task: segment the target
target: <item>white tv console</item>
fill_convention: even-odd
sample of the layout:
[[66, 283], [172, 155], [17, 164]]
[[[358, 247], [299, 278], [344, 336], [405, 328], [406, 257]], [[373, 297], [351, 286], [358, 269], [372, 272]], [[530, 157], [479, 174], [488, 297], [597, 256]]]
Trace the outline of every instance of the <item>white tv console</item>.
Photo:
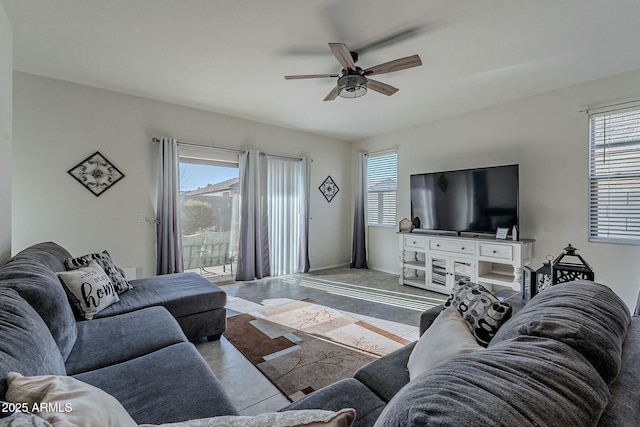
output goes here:
[[454, 284], [464, 278], [483, 285], [492, 290], [492, 285], [508, 287], [520, 291], [522, 287], [522, 267], [530, 262], [534, 240], [526, 239], [516, 241], [510, 240], [499, 240], [488, 237], [463, 237], [434, 234], [400, 232], [399, 236], [400, 246], [400, 284], [413, 286], [445, 294], [449, 294]]

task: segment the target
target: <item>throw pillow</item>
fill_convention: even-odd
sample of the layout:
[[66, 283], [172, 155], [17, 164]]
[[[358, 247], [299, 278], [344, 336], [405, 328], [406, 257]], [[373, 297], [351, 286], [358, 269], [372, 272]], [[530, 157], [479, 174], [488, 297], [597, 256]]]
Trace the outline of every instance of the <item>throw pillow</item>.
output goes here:
[[348, 427], [352, 425], [356, 414], [354, 409], [348, 408], [336, 412], [325, 410], [294, 410], [279, 412], [273, 412], [265, 413], [255, 416], [224, 416], [191, 420], [182, 422], [157, 425], [142, 424], [138, 427], [294, 427], [298, 426], [303, 427]]
[[479, 284], [465, 281], [463, 280], [454, 285], [453, 291], [446, 302], [445, 307], [453, 306], [458, 309], [463, 318], [471, 324], [473, 334], [479, 344], [486, 347], [504, 321], [508, 320], [511, 314], [512, 309], [508, 303], [501, 301], [483, 286]]
[[72, 271], [60, 272], [56, 273], [62, 282], [72, 304], [79, 315], [85, 319], [91, 320], [96, 313], [104, 309], [113, 303], [118, 302], [119, 298], [109, 278], [104, 271], [96, 261], [92, 261], [88, 266], [82, 267]]
[[124, 276], [124, 272], [116, 266], [108, 252], [105, 250], [101, 253], [94, 253], [75, 258], [67, 258], [65, 261], [65, 266], [68, 270], [72, 270], [89, 265], [91, 261], [96, 261], [104, 270], [109, 277], [117, 293], [119, 294], [134, 288], [127, 281]]
[[0, 404], [4, 406], [0, 411], [0, 427], [53, 427], [50, 423], [43, 419], [29, 412], [15, 412], [11, 414], [3, 412], [5, 407], [9, 407], [16, 404], [0, 401]]
[[138, 425], [115, 398], [107, 393], [95, 387], [68, 376], [55, 376], [51, 375], [27, 377], [11, 371], [7, 376], [8, 389], [6, 400], [17, 403], [25, 403], [38, 415], [43, 418], [54, 426], [87, 426], [91, 425], [109, 427], [133, 427]]
[[420, 338], [409, 356], [407, 366], [411, 381], [422, 373], [430, 370], [442, 362], [458, 354], [469, 353], [482, 349], [471, 332], [470, 325], [462, 317], [455, 307], [448, 307], [439, 314], [431, 325]]

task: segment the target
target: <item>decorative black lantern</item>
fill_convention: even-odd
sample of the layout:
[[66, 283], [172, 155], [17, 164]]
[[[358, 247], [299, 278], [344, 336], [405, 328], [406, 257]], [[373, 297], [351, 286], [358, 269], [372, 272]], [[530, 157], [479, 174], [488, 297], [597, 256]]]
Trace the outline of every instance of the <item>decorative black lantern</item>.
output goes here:
[[[556, 258], [551, 264], [552, 285], [577, 280], [594, 280], [595, 275], [593, 270], [585, 260], [580, 255], [576, 253], [577, 249], [570, 244], [564, 248], [563, 253]], [[578, 261], [574, 262], [563, 260], [566, 257], [573, 257], [578, 259]]]
[[537, 278], [536, 293], [538, 293], [546, 289], [552, 285], [552, 267], [551, 267], [553, 259], [551, 255], [547, 255], [547, 262], [544, 262], [542, 267], [537, 270], [536, 273]]

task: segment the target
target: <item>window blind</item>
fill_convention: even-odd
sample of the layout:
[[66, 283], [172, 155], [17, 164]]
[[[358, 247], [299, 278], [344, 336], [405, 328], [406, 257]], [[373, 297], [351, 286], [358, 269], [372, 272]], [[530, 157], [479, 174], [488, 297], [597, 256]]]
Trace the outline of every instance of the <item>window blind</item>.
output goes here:
[[396, 225], [396, 206], [397, 184], [397, 154], [395, 151], [376, 154], [370, 154], [367, 159], [367, 216], [369, 225], [385, 225], [392, 226]]
[[590, 148], [589, 175], [589, 239], [596, 241], [615, 241], [633, 243], [640, 243], [640, 109], [636, 109], [589, 115]]

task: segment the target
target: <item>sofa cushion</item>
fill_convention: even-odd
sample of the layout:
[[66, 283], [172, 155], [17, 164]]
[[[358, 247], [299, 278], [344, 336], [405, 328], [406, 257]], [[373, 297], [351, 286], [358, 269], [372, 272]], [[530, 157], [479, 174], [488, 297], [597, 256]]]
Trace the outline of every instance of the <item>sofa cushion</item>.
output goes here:
[[411, 354], [407, 363], [410, 379], [414, 379], [422, 373], [432, 369], [439, 364], [458, 354], [469, 353], [482, 349], [471, 332], [470, 325], [461, 316], [456, 307], [448, 307], [440, 313], [433, 323], [420, 338]]
[[407, 368], [407, 364], [409, 357], [417, 342], [413, 342], [363, 366], [354, 374], [354, 378], [361, 382], [370, 389], [381, 399], [385, 402], [390, 401], [397, 392], [409, 382], [409, 373]]
[[492, 346], [481, 351], [457, 356], [418, 377], [401, 390], [389, 403], [375, 424], [376, 427], [396, 427], [443, 425], [454, 426], [580, 426], [593, 425], [600, 415], [609, 397], [608, 387], [587, 360], [569, 346], [559, 341], [541, 337], [521, 336]]
[[226, 293], [210, 282], [195, 273], [176, 273], [178, 274], [163, 275], [130, 281], [134, 289], [120, 295], [120, 301], [99, 313], [94, 317], [104, 317], [133, 311], [142, 308], [154, 306], [163, 306], [176, 318], [224, 307], [226, 303]]
[[20, 252], [0, 267], [0, 286], [13, 288], [35, 309], [49, 329], [65, 360], [74, 344], [77, 334], [75, 318], [62, 285], [54, 272], [65, 270], [64, 259], [71, 255], [62, 247], [52, 242], [47, 242], [34, 245]]
[[[138, 424], [157, 424], [224, 415], [237, 415], [236, 411], [225, 392], [209, 367], [191, 343], [179, 343], [140, 357], [115, 365], [75, 375], [76, 379], [98, 387], [116, 398]], [[159, 400], [154, 396], [163, 396]]]
[[104, 427], [137, 427], [137, 425], [118, 401], [108, 394], [97, 388], [68, 376], [43, 375], [26, 377], [12, 371], [8, 377], [7, 401], [25, 403], [32, 408], [39, 408], [36, 413], [55, 426], [85, 426], [98, 425]]
[[0, 399], [4, 398], [7, 388], [6, 377], [9, 371], [21, 372], [25, 375], [31, 375], [54, 374], [61, 375], [65, 374], [64, 362], [57, 345], [46, 325], [35, 311], [15, 290], [0, 287]]
[[89, 265], [92, 261], [96, 261], [104, 270], [109, 277], [117, 293], [120, 294], [128, 290], [132, 289], [132, 287], [125, 279], [123, 271], [118, 268], [113, 261], [108, 251], [104, 250], [103, 252], [89, 254], [74, 258], [67, 258], [65, 261], [65, 266], [68, 270], [72, 270]]
[[608, 404], [599, 422], [599, 426], [616, 427], [633, 427], [637, 426], [640, 419], [640, 369], [637, 368], [640, 366], [640, 316], [633, 316], [629, 328], [623, 347], [620, 371], [616, 379], [610, 386], [611, 396]]
[[348, 378], [337, 382], [314, 392], [280, 410], [281, 411], [308, 409], [325, 409], [334, 411], [338, 411], [344, 408], [353, 408], [356, 412], [356, 417], [353, 427], [367, 427], [372, 426], [375, 421], [379, 416], [383, 409], [385, 404], [375, 394], [359, 381], [353, 378]]
[[471, 331], [479, 344], [486, 347], [502, 324], [505, 321], [511, 316], [511, 306], [507, 303], [503, 302], [483, 286], [479, 284], [462, 280], [453, 286], [453, 291], [444, 305], [446, 307], [452, 306], [456, 308], [462, 316], [471, 326]]
[[[125, 314], [78, 323], [78, 338], [69, 356], [65, 362], [67, 373], [71, 375], [96, 369], [123, 362], [180, 342], [185, 342], [186, 338], [177, 322], [164, 307], [151, 307]], [[114, 346], [115, 341], [118, 345]]]
[[611, 383], [616, 377], [620, 368], [622, 347], [630, 320], [629, 310], [624, 302], [609, 288], [603, 285], [588, 281], [577, 281], [555, 285], [538, 294], [515, 316], [504, 325], [498, 332], [492, 343], [497, 343], [517, 336], [524, 335], [545, 337], [561, 341], [580, 353], [595, 367], [607, 384]]

